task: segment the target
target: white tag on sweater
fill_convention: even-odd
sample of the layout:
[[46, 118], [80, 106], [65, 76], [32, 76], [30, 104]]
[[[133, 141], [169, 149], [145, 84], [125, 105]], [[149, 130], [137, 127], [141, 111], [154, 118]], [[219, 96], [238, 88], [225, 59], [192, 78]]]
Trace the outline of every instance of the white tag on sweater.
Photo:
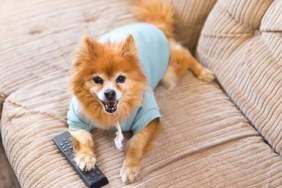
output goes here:
[[122, 133], [121, 128], [119, 123], [117, 123], [116, 125], [115, 123], [116, 130], [117, 128], [116, 135], [116, 136], [114, 140], [115, 144], [117, 149], [121, 151], [124, 151], [126, 143], [126, 139], [124, 137]]

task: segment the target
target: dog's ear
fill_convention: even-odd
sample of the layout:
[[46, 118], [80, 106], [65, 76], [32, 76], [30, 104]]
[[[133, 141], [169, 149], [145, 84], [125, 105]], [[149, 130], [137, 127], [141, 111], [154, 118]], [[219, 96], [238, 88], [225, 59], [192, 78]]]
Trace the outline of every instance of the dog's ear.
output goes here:
[[86, 36], [84, 36], [82, 41], [76, 52], [76, 56], [75, 61], [73, 65], [73, 66], [76, 70], [83, 62], [88, 61], [95, 61], [95, 59], [99, 53], [101, 48], [101, 46], [97, 41]]
[[85, 36], [83, 38], [83, 42], [82, 47], [83, 47], [85, 51], [89, 53], [88, 55], [92, 55], [97, 56], [98, 52], [98, 51], [100, 48], [100, 46], [98, 42], [94, 39], [90, 39], [89, 37]]
[[135, 54], [137, 50], [134, 40], [133, 36], [130, 34], [122, 44], [121, 53], [123, 56], [134, 55], [135, 55]]

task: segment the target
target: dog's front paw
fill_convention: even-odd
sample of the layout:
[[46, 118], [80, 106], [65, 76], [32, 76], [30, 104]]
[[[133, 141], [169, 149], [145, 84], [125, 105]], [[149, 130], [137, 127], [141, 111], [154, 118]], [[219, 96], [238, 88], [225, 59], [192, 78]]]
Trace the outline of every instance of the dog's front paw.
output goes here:
[[140, 170], [140, 164], [136, 164], [134, 165], [123, 165], [123, 166], [120, 171], [120, 175], [122, 179], [122, 182], [126, 184], [128, 184], [132, 183], [136, 180]]
[[197, 77], [198, 77], [198, 79], [202, 80], [200, 81], [210, 82], [214, 80], [214, 76], [212, 72], [209, 70], [205, 68], [203, 68], [203, 69]]
[[92, 154], [93, 155], [87, 154], [76, 154], [74, 160], [78, 166], [82, 171], [89, 171], [94, 168], [96, 163], [96, 159], [94, 155]]

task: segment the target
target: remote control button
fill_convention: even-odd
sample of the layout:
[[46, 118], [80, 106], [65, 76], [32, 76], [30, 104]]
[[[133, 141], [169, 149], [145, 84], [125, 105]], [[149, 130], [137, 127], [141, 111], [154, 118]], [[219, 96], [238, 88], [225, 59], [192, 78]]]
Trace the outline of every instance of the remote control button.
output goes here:
[[62, 149], [65, 149], [65, 146], [62, 146]]
[[63, 143], [61, 143], [60, 146], [63, 146]]
[[102, 173], [97, 171], [96, 173], [99, 178], [103, 177], [103, 174]]
[[66, 141], [65, 137], [63, 140], [64, 141]]

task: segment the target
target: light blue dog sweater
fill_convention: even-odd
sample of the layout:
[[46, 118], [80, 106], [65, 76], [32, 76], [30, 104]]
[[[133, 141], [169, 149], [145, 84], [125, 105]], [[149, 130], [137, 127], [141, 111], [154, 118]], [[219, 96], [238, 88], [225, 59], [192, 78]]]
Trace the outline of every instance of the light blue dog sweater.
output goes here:
[[[154, 119], [160, 117], [159, 109], [153, 91], [159, 82], [162, 78], [167, 68], [169, 60], [169, 44], [167, 39], [163, 33], [159, 29], [152, 25], [151, 24], [140, 24], [134, 24], [126, 26], [116, 29], [105, 35], [98, 40], [102, 43], [109, 40], [116, 42], [120, 42], [125, 40], [130, 33], [133, 37], [138, 50], [138, 55], [141, 66], [145, 74], [149, 84], [151, 91], [144, 92], [143, 105], [136, 109], [130, 116], [127, 120], [123, 122], [119, 122], [121, 126], [122, 131], [131, 131], [135, 134], [143, 128]], [[80, 107], [79, 102], [75, 96], [72, 96], [71, 102], [69, 110], [67, 116], [68, 120], [67, 120], [70, 130], [78, 130], [83, 129], [90, 131], [95, 127], [95, 123], [91, 122], [85, 117], [80, 113]]]

